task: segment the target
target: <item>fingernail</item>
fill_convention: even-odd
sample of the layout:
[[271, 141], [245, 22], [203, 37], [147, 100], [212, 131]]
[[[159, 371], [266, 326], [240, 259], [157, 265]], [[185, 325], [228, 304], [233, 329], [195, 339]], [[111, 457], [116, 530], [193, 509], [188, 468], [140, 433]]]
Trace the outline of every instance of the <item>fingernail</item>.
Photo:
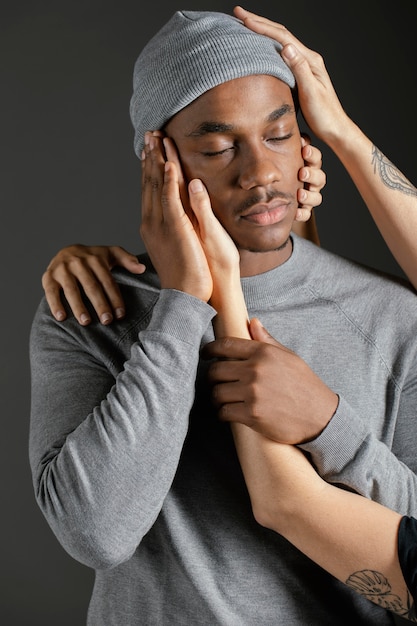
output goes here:
[[123, 318], [125, 314], [125, 310], [124, 309], [119, 307], [120, 308], [116, 308], [115, 313], [117, 319]]
[[307, 198], [307, 194], [306, 191], [305, 191], [301, 189], [299, 193], [299, 198], [302, 202], [303, 201]]
[[198, 179], [193, 179], [190, 183], [189, 188], [191, 192], [196, 193], [203, 191], [204, 188], [203, 187], [202, 181]]
[[60, 310], [59, 310], [55, 312], [55, 317], [57, 320], [58, 321], [62, 321], [65, 317], [65, 315], [64, 311]]
[[100, 320], [103, 325], [110, 323], [112, 320], [112, 316], [109, 312], [105, 312], [100, 316]]
[[87, 314], [83, 313], [82, 315], [81, 313], [80, 320], [81, 324], [84, 325], [88, 324], [90, 322], [90, 318]]

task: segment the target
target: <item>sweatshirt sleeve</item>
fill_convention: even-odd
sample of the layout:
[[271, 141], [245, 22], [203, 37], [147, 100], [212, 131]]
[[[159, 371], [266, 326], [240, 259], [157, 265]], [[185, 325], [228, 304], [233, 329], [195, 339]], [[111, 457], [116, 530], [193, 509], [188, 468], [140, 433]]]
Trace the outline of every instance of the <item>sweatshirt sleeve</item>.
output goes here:
[[[298, 446], [310, 454], [312, 461], [320, 475], [328, 482], [344, 486], [404, 515], [417, 515], [417, 468], [415, 450], [417, 438], [417, 397], [416, 380], [410, 384], [399, 393], [395, 410], [384, 422], [395, 425], [392, 431], [379, 437], [373, 430], [370, 424], [369, 413], [358, 414], [342, 396], [338, 408], [332, 419], [322, 433], [314, 440]], [[388, 397], [387, 406], [393, 410], [392, 403]]]
[[63, 546], [74, 558], [93, 568], [114, 567], [130, 557], [158, 515], [175, 475], [188, 426], [189, 414], [194, 398], [194, 390], [201, 340], [215, 312], [208, 304], [181, 292], [163, 289], [153, 310], [151, 321], [131, 347], [131, 354], [120, 373], [114, 373], [95, 353], [89, 329], [82, 329], [79, 336], [66, 330], [65, 325], [56, 324], [46, 312], [39, 311], [32, 328], [31, 343], [32, 398], [30, 437], [30, 459], [37, 501], [52, 529]]

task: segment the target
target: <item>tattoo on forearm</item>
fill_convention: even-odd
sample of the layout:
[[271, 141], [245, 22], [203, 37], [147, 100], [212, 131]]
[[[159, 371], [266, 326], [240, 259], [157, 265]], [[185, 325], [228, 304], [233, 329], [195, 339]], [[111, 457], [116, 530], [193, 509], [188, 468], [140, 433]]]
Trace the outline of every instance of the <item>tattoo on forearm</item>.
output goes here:
[[405, 606], [400, 597], [392, 592], [391, 585], [385, 576], [377, 571], [369, 570], [362, 570], [353, 574], [347, 579], [346, 584], [352, 589], [383, 608], [403, 617], [411, 621], [417, 622], [417, 617], [414, 604], [411, 597], [407, 589], [407, 604]]
[[382, 181], [388, 188], [397, 190], [407, 195], [417, 196], [417, 190], [407, 179], [376, 146], [373, 146], [372, 151], [372, 163], [374, 166], [374, 172], [378, 171], [380, 177]]

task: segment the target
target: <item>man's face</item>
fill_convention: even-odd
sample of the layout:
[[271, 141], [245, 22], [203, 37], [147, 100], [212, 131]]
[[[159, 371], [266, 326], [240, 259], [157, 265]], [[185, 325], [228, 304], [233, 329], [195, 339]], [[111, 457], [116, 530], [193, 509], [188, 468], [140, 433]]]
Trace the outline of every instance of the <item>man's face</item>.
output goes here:
[[207, 187], [214, 213], [240, 249], [242, 275], [251, 275], [271, 268], [285, 261], [291, 252], [288, 240], [297, 207], [298, 171], [303, 164], [301, 156], [301, 141], [291, 91], [287, 85], [275, 77], [264, 75], [256, 75], [229, 81], [208, 91], [173, 117], [166, 127], [166, 132], [176, 144], [186, 179], [200, 178]]

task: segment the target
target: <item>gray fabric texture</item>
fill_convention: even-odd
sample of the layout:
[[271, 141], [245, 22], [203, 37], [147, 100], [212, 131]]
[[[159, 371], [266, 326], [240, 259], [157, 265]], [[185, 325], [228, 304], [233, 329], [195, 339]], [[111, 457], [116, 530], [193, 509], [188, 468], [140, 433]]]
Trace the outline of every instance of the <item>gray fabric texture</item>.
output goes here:
[[[142, 277], [114, 271], [127, 305], [127, 319], [105, 327], [97, 323], [84, 329], [71, 316], [64, 324], [54, 321], [43, 299], [31, 332], [32, 396], [30, 459], [37, 502], [61, 544], [74, 558], [96, 570], [96, 580], [88, 615], [88, 626], [185, 625], [260, 626], [287, 625], [331, 626], [346, 624], [383, 626], [394, 622], [391, 615], [333, 579], [274, 532], [261, 528], [254, 520], [228, 425], [218, 422], [205, 376], [207, 364], [199, 359], [200, 346], [213, 338], [211, 322], [214, 312], [210, 306], [181, 292], [159, 289], [155, 273], [150, 268]], [[340, 397], [340, 406], [328, 426], [316, 440], [305, 445], [321, 475], [327, 480], [343, 484], [406, 515], [417, 515], [417, 416], [417, 299], [410, 287], [337, 257], [295, 236], [293, 255], [284, 265], [262, 275], [241, 279], [250, 316], [257, 316], [273, 336], [303, 357], [313, 369]]]
[[272, 75], [282, 80], [292, 88], [296, 85], [294, 76], [279, 54], [282, 46], [271, 39], [253, 32], [232, 16], [218, 12], [198, 11], [177, 11], [172, 17], [148, 43], [139, 56], [135, 64], [133, 79], [133, 93], [130, 106], [130, 115], [135, 132], [134, 147], [136, 154], [140, 156], [144, 143], [144, 132], [162, 129], [169, 119], [211, 88], [233, 79], [256, 74]]

